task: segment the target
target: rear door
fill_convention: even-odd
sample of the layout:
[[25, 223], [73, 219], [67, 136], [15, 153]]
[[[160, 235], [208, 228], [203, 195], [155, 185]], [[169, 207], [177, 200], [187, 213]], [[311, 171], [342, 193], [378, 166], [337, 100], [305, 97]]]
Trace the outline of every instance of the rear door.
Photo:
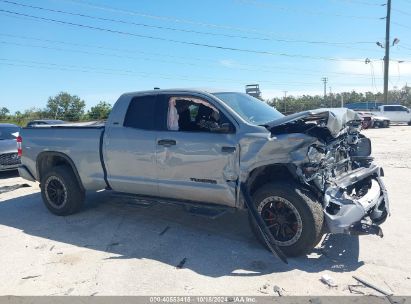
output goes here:
[[135, 97], [131, 101], [127, 110], [123, 124], [116, 122], [108, 128], [104, 141], [104, 158], [107, 169], [108, 179], [111, 187], [116, 191], [145, 195], [158, 196], [158, 190], [155, 154], [157, 130], [156, 121], [156, 105], [157, 99], [156, 95], [144, 95]]
[[[160, 196], [184, 200], [222, 204], [235, 207], [236, 197], [236, 191], [239, 168], [239, 149], [236, 138], [234, 122], [228, 119], [225, 114], [208, 100], [197, 96], [179, 95], [160, 95], [161, 106], [167, 109], [167, 116], [163, 120], [163, 130], [159, 131], [156, 144], [156, 154], [158, 173], [159, 190]], [[216, 124], [227, 126], [227, 131], [215, 131]], [[214, 111], [218, 111], [219, 117], [215, 115]]]

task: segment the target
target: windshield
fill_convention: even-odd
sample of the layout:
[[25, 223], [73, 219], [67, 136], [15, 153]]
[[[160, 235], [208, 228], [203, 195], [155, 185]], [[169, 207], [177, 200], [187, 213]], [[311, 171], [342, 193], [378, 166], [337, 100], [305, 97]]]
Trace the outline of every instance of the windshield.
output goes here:
[[245, 120], [250, 123], [258, 125], [263, 125], [271, 121], [275, 120], [284, 116], [284, 115], [263, 101], [260, 100], [244, 93], [239, 93], [224, 92], [220, 93], [215, 93], [213, 94], [227, 104], [231, 108], [240, 116]]
[[0, 140], [16, 139], [19, 134], [20, 128], [16, 126], [0, 126]]

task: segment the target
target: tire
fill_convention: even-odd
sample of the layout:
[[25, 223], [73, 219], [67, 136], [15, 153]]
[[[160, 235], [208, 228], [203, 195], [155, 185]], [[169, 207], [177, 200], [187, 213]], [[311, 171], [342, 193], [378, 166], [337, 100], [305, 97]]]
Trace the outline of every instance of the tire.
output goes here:
[[377, 122], [374, 122], [373, 128], [381, 128], [382, 124], [380, 121], [375, 121]]
[[[272, 235], [277, 242], [277, 244], [286, 256], [291, 257], [304, 255], [310, 252], [319, 242], [323, 235], [323, 226], [324, 218], [321, 204], [317, 202], [309, 192], [292, 182], [277, 182], [264, 185], [256, 191], [252, 197], [253, 201], [258, 211], [265, 221], [267, 225], [273, 233]], [[288, 210], [287, 216], [279, 219], [280, 223], [285, 218], [291, 218], [297, 222], [293, 224], [294, 228], [296, 224], [298, 227], [294, 229], [295, 235], [290, 239], [279, 237], [279, 233], [278, 227], [284, 227], [283, 232], [288, 226], [288, 230], [292, 231], [289, 224], [275, 224], [275, 219], [267, 219], [267, 210], [270, 206], [278, 212]], [[258, 240], [267, 248], [264, 239], [255, 221], [249, 213], [249, 221], [253, 232]], [[278, 206], [285, 206], [285, 208], [278, 208]], [[273, 215], [273, 217], [278, 217], [278, 215]]]
[[63, 216], [72, 214], [78, 211], [81, 207], [85, 198], [85, 193], [81, 188], [70, 166], [55, 166], [41, 178], [41, 192], [44, 204], [45, 204], [49, 211], [56, 215]]
[[407, 123], [409, 124], [407, 125], [411, 126], [411, 121]]

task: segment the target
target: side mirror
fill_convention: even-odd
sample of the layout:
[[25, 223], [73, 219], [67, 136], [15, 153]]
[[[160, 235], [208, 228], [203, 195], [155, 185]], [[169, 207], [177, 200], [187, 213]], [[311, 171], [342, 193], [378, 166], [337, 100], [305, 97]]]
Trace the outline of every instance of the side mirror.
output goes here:
[[214, 132], [219, 133], [234, 133], [234, 127], [229, 123], [223, 123], [222, 125], [217, 128], [213, 129]]

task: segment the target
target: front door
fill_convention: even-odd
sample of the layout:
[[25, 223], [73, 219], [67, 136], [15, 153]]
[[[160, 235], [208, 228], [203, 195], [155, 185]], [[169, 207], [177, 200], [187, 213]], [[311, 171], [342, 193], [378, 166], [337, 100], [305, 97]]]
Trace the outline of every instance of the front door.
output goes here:
[[167, 110], [167, 116], [164, 131], [159, 131], [156, 144], [156, 154], [159, 190], [160, 196], [184, 200], [222, 204], [235, 207], [237, 183], [239, 168], [239, 148], [237, 144], [234, 125], [216, 106], [211, 104], [208, 100], [195, 96], [179, 95], [181, 96], [160, 95], [161, 103]]

